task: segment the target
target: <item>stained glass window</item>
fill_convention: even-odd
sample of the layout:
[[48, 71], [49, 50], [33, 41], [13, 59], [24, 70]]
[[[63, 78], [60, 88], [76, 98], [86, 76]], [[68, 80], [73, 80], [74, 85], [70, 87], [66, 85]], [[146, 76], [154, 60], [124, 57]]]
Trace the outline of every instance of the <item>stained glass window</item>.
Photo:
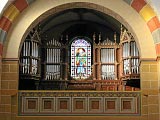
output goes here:
[[72, 77], [76, 79], [84, 79], [88, 78], [91, 74], [91, 44], [87, 41], [84, 39], [82, 39], [78, 38], [74, 40], [71, 45], [71, 77]]

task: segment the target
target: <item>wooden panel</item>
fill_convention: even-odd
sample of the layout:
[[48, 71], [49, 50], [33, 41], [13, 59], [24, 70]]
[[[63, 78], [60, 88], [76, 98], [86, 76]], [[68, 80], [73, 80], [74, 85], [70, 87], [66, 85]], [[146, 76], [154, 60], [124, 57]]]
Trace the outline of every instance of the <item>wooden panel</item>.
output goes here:
[[89, 107], [88, 105], [89, 112], [93, 113], [97, 112], [96, 113], [104, 111], [103, 110], [103, 106], [104, 108], [103, 103], [103, 99], [98, 97], [97, 98], [91, 97], [90, 96], [88, 103], [89, 101]]
[[87, 98], [85, 97], [73, 97], [72, 100], [72, 112], [78, 112], [83, 113], [87, 112]]
[[60, 109], [67, 109], [68, 108], [67, 101], [60, 101]]
[[91, 104], [91, 108], [94, 109], [99, 109], [99, 101], [92, 101]]
[[123, 101], [123, 109], [131, 109], [131, 101]]
[[28, 100], [28, 109], [36, 109], [36, 101], [34, 100]]
[[94, 115], [96, 114], [100, 116], [103, 115], [114, 115], [112, 114], [121, 115], [130, 115], [128, 114], [139, 115], [140, 113], [140, 96], [139, 92], [88, 92], [70, 92], [72, 91], [66, 92], [55, 92], [51, 91], [53, 92], [24, 92], [21, 94], [19, 94], [19, 99], [21, 104], [19, 105], [20, 109], [19, 114], [22, 115], [34, 115], [34, 113], [36, 113], [35, 115], [60, 115], [58, 114], [65, 115]]
[[107, 101], [107, 109], [115, 109], [115, 101]]
[[52, 102], [50, 101], [44, 101], [44, 109], [51, 109], [52, 108], [52, 104], [51, 106]]
[[70, 112], [71, 110], [71, 98], [67, 97], [69, 98], [65, 98], [61, 97], [63, 98], [59, 97], [58, 97], [56, 101], [56, 110], [58, 113], [63, 112]]
[[83, 106], [83, 101], [76, 101], [76, 106], [75, 104], [76, 108], [77, 109], [84, 109]]
[[46, 112], [50, 113], [55, 111], [55, 98], [53, 97], [43, 97], [39, 100], [41, 101], [40, 105], [41, 103], [40, 108], [41, 108], [40, 111], [41, 112], [47, 113]]

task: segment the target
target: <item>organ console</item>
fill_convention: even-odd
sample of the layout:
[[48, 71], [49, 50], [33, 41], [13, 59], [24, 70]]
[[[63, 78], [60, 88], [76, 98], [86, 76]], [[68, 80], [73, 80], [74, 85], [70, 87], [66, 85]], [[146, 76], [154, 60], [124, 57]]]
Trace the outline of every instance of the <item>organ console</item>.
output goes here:
[[[50, 39], [46, 38], [44, 39], [39, 33], [38, 29], [34, 29], [27, 37], [23, 44], [20, 56], [20, 81], [26, 83], [29, 81], [36, 81], [35, 84], [36, 88], [30, 88], [33, 89], [52, 89], [65, 90], [69, 89], [76, 90], [74, 89], [81, 90], [104, 90], [108, 91], [113, 90], [111, 91], [126, 90], [138, 90], [140, 89], [139, 85], [140, 75], [139, 65], [140, 66], [139, 54], [137, 46], [135, 41], [132, 35], [126, 29], [122, 27], [120, 37], [120, 41], [118, 42], [116, 33], [115, 32], [112, 39], [107, 38], [103, 39], [101, 32], [99, 35], [94, 34], [91, 42], [92, 49], [85, 47], [85, 49], [91, 51], [84, 53], [87, 55], [79, 58], [86, 59], [85, 63], [86, 67], [82, 66], [80, 70], [84, 67], [83, 71], [84, 72], [80, 71], [81, 74], [76, 73], [78, 69], [76, 65], [72, 64], [78, 59], [76, 56], [77, 55], [76, 50], [78, 48], [72, 49], [71, 48], [72, 41], [69, 39], [68, 34], [65, 38], [63, 35], [59, 41], [54, 38]], [[82, 73], [88, 71], [87, 77], [81, 76], [87, 73], [82, 74]], [[88, 59], [92, 59], [91, 61]], [[84, 39], [85, 42], [85, 36]], [[86, 56], [92, 56], [90, 57]]]

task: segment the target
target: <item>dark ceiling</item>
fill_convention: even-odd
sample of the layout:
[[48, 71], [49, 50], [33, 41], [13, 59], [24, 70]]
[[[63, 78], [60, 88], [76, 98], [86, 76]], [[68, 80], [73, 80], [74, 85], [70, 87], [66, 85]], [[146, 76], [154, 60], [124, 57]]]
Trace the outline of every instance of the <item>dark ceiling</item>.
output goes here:
[[41, 22], [40, 27], [41, 25], [42, 34], [48, 36], [49, 39], [52, 39], [53, 37], [57, 39], [60, 39], [60, 36], [63, 35], [67, 35], [71, 38], [75, 37], [76, 36], [83, 36], [92, 37], [92, 36], [95, 32], [98, 36], [99, 33], [101, 33], [103, 38], [104, 39], [107, 37], [112, 40], [113, 38], [113, 34], [116, 32], [119, 37], [120, 31], [120, 26], [121, 26], [120, 22], [115, 19], [112, 17], [101, 12], [89, 9], [81, 8], [76, 8], [74, 9], [69, 9], [50, 16], [48, 18]]

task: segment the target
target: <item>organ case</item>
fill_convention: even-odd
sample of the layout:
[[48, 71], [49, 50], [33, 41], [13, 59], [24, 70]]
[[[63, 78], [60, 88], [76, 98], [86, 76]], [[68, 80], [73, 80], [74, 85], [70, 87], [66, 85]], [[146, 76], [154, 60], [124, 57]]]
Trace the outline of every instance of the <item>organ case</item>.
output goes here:
[[48, 38], [40, 36], [38, 29], [34, 29], [27, 37], [23, 44], [20, 56], [20, 77], [21, 81], [28, 83], [29, 80], [35, 81], [36, 88], [34, 86], [30, 89], [41, 89], [64, 90], [70, 89], [97, 90], [111, 90], [115, 91], [122, 90], [136, 90], [140, 88], [140, 72], [139, 68], [140, 64], [138, 48], [137, 49], [136, 43], [132, 35], [126, 29], [122, 28], [120, 36], [120, 40], [118, 43], [116, 32], [111, 40], [107, 36], [106, 39], [102, 39], [102, 35], [100, 33], [98, 36], [94, 33], [92, 40], [92, 59], [93, 57], [92, 66], [92, 72], [91, 76], [86, 79], [75, 80], [71, 77], [70, 68], [70, 58], [69, 53], [70, 47], [69, 43], [68, 36], [64, 37], [59, 40], [52, 38], [50, 41]]

